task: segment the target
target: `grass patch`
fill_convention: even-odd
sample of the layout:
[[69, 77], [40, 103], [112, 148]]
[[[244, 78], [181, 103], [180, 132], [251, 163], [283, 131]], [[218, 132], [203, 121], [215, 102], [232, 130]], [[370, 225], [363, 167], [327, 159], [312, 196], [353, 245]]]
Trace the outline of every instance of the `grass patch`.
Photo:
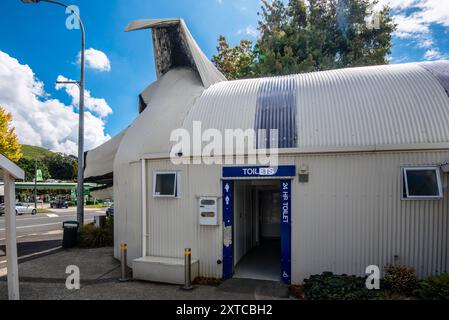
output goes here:
[[50, 213], [51, 211], [47, 209], [37, 209], [37, 213], [39, 214], [43, 214]]
[[105, 209], [109, 207], [110, 206], [108, 206], [104, 204], [98, 204], [96, 205], [86, 205], [85, 208], [90, 209]]
[[26, 157], [32, 159], [42, 160], [47, 157], [50, 157], [55, 155], [55, 153], [47, 149], [35, 146], [26, 145], [22, 145], [22, 149], [23, 157]]

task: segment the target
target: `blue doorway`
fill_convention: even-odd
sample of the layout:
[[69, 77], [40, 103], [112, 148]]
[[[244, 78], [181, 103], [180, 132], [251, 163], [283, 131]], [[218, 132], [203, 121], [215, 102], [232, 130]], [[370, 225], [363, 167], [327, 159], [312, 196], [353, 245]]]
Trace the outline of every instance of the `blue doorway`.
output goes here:
[[[279, 280], [286, 284], [291, 284], [291, 221], [292, 203], [291, 199], [292, 191], [292, 179], [296, 173], [296, 169], [293, 165], [273, 168], [267, 167], [235, 167], [223, 168], [223, 174], [224, 180], [222, 181], [223, 193], [222, 203], [223, 207], [223, 279], [229, 279], [234, 277], [236, 260], [235, 253], [235, 213], [236, 189], [241, 181], [245, 180], [253, 183], [258, 180], [275, 180], [279, 186], [275, 196], [278, 197], [280, 230], [280, 269]], [[266, 173], [271, 173], [270, 177], [266, 177]]]

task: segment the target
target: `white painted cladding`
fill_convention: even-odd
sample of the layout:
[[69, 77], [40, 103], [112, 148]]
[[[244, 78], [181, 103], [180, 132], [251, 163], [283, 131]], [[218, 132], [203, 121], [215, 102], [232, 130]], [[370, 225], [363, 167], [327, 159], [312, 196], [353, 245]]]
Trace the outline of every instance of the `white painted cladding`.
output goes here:
[[[302, 184], [295, 179], [292, 185], [292, 258], [293, 282], [298, 283], [311, 275], [327, 271], [350, 274], [363, 275], [367, 266], [373, 264], [382, 267], [389, 263], [397, 262], [405, 265], [414, 266], [421, 277], [449, 271], [449, 205], [448, 176], [444, 174], [444, 199], [429, 201], [401, 201], [401, 165], [438, 165], [449, 160], [449, 150], [443, 151], [392, 152], [313, 155], [302, 155], [281, 157], [281, 164], [308, 165], [310, 170], [310, 183]], [[193, 259], [200, 259], [200, 276], [222, 278], [222, 265], [216, 264], [222, 257], [223, 242], [221, 192], [221, 166], [205, 166], [201, 165], [175, 166], [168, 160], [147, 160], [147, 207], [149, 236], [147, 246], [147, 255], [182, 258], [184, 247], [193, 247]], [[180, 199], [156, 199], [152, 197], [152, 187], [153, 171], [180, 170], [182, 179], [182, 193]], [[140, 244], [141, 234], [138, 213], [127, 211], [125, 216], [118, 214], [121, 223], [127, 223], [127, 233], [119, 232], [117, 245], [125, 236], [130, 246], [130, 260], [141, 257]], [[199, 196], [220, 196], [219, 216], [220, 226], [200, 226], [198, 222], [197, 205]], [[140, 190], [139, 196], [126, 200], [140, 203]]]
[[382, 145], [404, 145], [449, 142], [449, 100], [444, 88], [433, 75], [418, 64], [401, 64], [336, 70], [279, 77], [223, 82], [213, 85], [203, 93], [184, 120], [184, 127], [192, 133], [192, 121], [201, 121], [204, 129], [213, 128], [221, 130], [240, 128], [244, 130], [255, 127], [257, 97], [263, 82], [282, 83], [287, 77], [296, 81], [296, 93], [298, 148], [304, 150], [312, 148], [355, 147]]
[[[147, 249], [150, 256], [181, 258], [184, 256], [184, 248], [192, 248], [192, 258], [200, 261], [200, 276], [222, 278], [222, 265], [217, 264], [217, 261], [222, 259], [222, 206], [219, 204], [219, 226], [200, 226], [198, 215], [198, 198], [202, 196], [219, 197], [221, 205], [221, 166], [176, 166], [165, 160], [147, 161], [147, 189], [148, 203], [147, 207], [148, 219], [147, 217], [149, 235]], [[154, 171], [169, 171], [172, 170], [181, 172], [181, 196], [176, 199], [152, 198], [153, 175]]]
[[449, 271], [449, 227], [449, 198], [447, 173], [444, 177], [444, 199], [435, 201], [401, 201], [401, 165], [437, 165], [449, 159], [449, 151], [434, 152], [404, 152], [355, 154], [300, 157], [292, 160], [296, 165], [308, 164], [310, 169], [310, 183], [301, 185], [296, 181], [293, 185], [293, 213], [292, 251], [293, 279], [298, 282], [311, 275], [326, 271], [350, 274], [363, 275], [366, 267], [372, 264], [382, 267], [389, 263], [397, 263], [415, 267], [419, 276], [424, 276]]

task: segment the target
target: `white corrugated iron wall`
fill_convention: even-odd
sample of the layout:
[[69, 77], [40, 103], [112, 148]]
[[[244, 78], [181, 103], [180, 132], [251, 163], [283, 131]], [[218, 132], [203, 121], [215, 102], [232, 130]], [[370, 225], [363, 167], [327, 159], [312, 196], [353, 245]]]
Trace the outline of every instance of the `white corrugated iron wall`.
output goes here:
[[[293, 282], [300, 283], [304, 278], [326, 271], [350, 274], [363, 275], [367, 266], [373, 264], [383, 268], [386, 264], [394, 262], [415, 267], [420, 277], [447, 271], [449, 267], [449, 205], [448, 176], [444, 175], [444, 199], [435, 201], [401, 201], [401, 167], [407, 165], [437, 165], [449, 160], [449, 151], [432, 151], [427, 152], [390, 152], [316, 155], [282, 156], [280, 162], [284, 164], [308, 165], [310, 172], [310, 183], [300, 184], [296, 178], [293, 182], [292, 249]], [[148, 243], [148, 255], [182, 258], [185, 246], [193, 247], [193, 257], [200, 260], [200, 276], [222, 277], [222, 265], [216, 264], [222, 257], [222, 206], [219, 202], [219, 227], [208, 227], [198, 226], [198, 196], [221, 196], [221, 167], [200, 165], [175, 166], [168, 160], [152, 160], [147, 162], [148, 182], [148, 225], [150, 236]], [[166, 170], [181, 171], [182, 194], [181, 199], [156, 199], [152, 197], [153, 172]]]
[[298, 86], [297, 100], [298, 104], [298, 139], [300, 148], [339, 146], [361, 146], [372, 145], [432, 143], [448, 142], [449, 128], [447, 120], [449, 116], [449, 102], [446, 92], [435, 77], [417, 64], [406, 64], [381, 67], [358, 68], [306, 74], [297, 76]]
[[141, 227], [142, 223], [141, 186], [141, 165], [139, 161], [134, 163], [126, 164], [115, 167], [114, 176], [114, 180], [121, 182], [114, 185], [114, 208], [115, 212], [114, 219], [114, 250], [116, 259], [120, 257], [120, 253], [119, 248], [120, 244], [128, 244], [128, 265], [131, 266], [133, 260], [142, 256], [142, 236]]
[[[295, 180], [293, 186], [293, 223], [292, 258], [294, 282], [298, 283], [311, 275], [327, 271], [350, 274], [363, 275], [368, 265], [377, 265], [382, 268], [389, 263], [397, 263], [415, 267], [420, 277], [449, 271], [449, 205], [448, 176], [444, 175], [444, 199], [435, 201], [401, 201], [401, 165], [424, 165], [439, 164], [449, 159], [449, 151], [441, 152], [426, 152], [371, 153], [291, 157], [291, 162], [297, 165], [308, 165], [310, 169], [310, 183], [300, 184]], [[283, 162], [289, 162], [286, 157]]]
[[[437, 78], [418, 64], [402, 64], [337, 70], [281, 77], [224, 82], [213, 85], [200, 97], [184, 120], [184, 127], [191, 131], [192, 120], [202, 121], [204, 129], [213, 128], [221, 130], [237, 128], [246, 129], [255, 128], [258, 96], [273, 96], [278, 88], [284, 86], [296, 91], [295, 100], [297, 104], [297, 147], [301, 149], [333, 147], [357, 147], [377, 145], [395, 145], [448, 142], [449, 133], [449, 102], [447, 94]], [[279, 114], [278, 106], [286, 105], [284, 100], [280, 99], [278, 105], [274, 104], [270, 115], [274, 120]], [[293, 78], [296, 83], [296, 88], [290, 85]], [[285, 121], [283, 128], [287, 126], [292, 122]]]
[[[176, 166], [172, 164], [170, 160], [147, 160], [148, 200], [148, 228], [149, 232], [148, 245], [148, 255], [153, 256], [183, 258], [184, 248], [192, 247], [192, 258], [200, 260], [200, 275], [206, 277], [222, 278], [222, 265], [217, 263], [222, 257], [223, 242], [222, 237], [222, 214], [221, 205], [219, 205], [219, 226], [200, 226], [198, 216], [198, 197], [203, 196], [219, 197], [221, 204], [221, 167], [217, 166], [189, 165]], [[153, 172], [166, 170], [181, 172], [181, 198], [175, 199], [153, 198]]]
[[[407, 165], [437, 165], [449, 160], [449, 151], [432, 151], [428, 152], [398, 152], [293, 156], [281, 157], [280, 162], [284, 164], [308, 165], [310, 172], [310, 182], [302, 185], [295, 178], [292, 188], [292, 259], [293, 281], [298, 284], [311, 275], [327, 271], [350, 274], [363, 275], [367, 266], [373, 264], [383, 268], [386, 264], [394, 262], [415, 267], [420, 277], [449, 271], [449, 202], [448, 177], [444, 174], [444, 199], [432, 201], [401, 201], [401, 167]], [[148, 193], [148, 228], [150, 235], [148, 242], [148, 254], [153, 256], [174, 257], [182, 258], [184, 247], [192, 247], [194, 259], [200, 259], [200, 276], [221, 278], [223, 266], [216, 263], [222, 258], [223, 243], [221, 201], [219, 207], [219, 227], [198, 226], [198, 196], [221, 196], [221, 167], [200, 165], [175, 166], [168, 160], [148, 160], [147, 165]], [[153, 171], [173, 170], [181, 172], [182, 194], [180, 199], [156, 199], [152, 197]]]

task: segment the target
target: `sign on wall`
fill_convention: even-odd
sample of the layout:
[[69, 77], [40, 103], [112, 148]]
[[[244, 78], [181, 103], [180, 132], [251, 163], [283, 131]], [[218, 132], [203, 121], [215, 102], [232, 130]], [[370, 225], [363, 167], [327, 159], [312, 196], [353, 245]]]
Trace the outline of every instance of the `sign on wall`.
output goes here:
[[281, 278], [284, 283], [289, 284], [291, 283], [291, 203], [292, 205], [291, 196], [292, 192], [291, 191], [292, 184], [291, 180], [281, 180], [281, 197], [280, 201], [281, 209], [280, 207], [281, 217]]
[[259, 178], [282, 177], [294, 177], [296, 174], [296, 166], [266, 166], [262, 167], [223, 167], [223, 178]]

